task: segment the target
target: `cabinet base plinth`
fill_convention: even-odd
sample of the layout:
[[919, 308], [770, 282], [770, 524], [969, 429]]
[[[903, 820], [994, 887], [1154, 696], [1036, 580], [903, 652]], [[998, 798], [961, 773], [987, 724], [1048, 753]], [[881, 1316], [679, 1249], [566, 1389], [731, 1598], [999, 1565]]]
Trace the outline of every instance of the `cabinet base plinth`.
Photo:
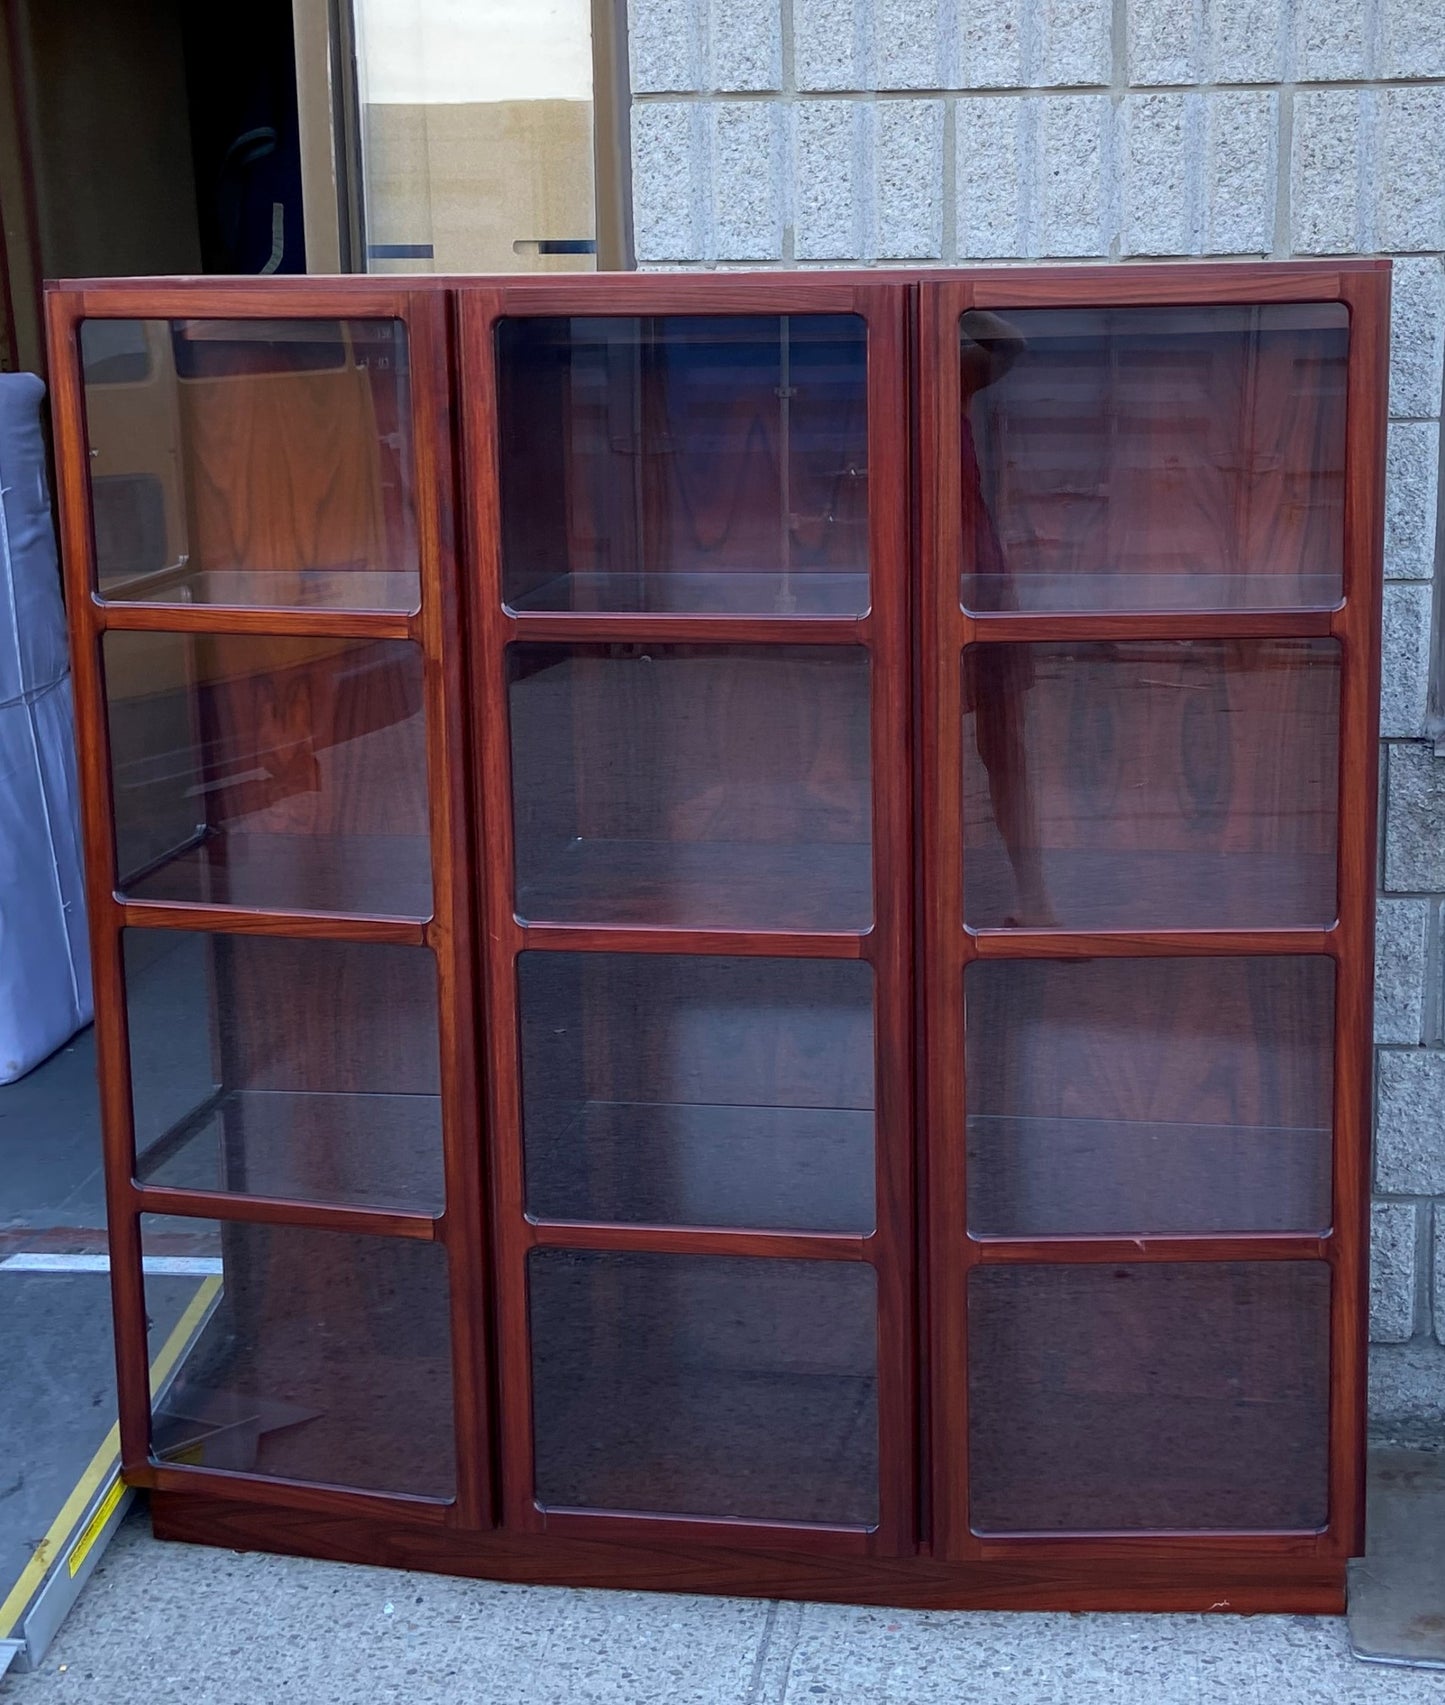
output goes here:
[[1075, 1562], [944, 1562], [931, 1558], [841, 1558], [710, 1545], [588, 1540], [416, 1526], [345, 1513], [324, 1514], [157, 1490], [150, 1495], [154, 1534], [158, 1539], [525, 1584], [811, 1600], [919, 1609], [1343, 1614], [1345, 1606], [1345, 1563], [1240, 1553], [1198, 1556], [1096, 1557]]

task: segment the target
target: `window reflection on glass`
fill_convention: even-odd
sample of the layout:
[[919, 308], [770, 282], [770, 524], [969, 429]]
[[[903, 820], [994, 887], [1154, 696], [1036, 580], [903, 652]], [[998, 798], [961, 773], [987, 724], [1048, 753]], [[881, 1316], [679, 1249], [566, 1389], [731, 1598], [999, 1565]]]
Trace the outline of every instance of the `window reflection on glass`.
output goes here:
[[368, 270], [383, 272], [591, 271], [595, 264], [592, 31], [590, 0], [353, 0]]
[[108, 601], [415, 611], [419, 603], [418, 549], [414, 509], [409, 349], [405, 325], [394, 320], [90, 320], [81, 327], [85, 415], [92, 495], [97, 588]]

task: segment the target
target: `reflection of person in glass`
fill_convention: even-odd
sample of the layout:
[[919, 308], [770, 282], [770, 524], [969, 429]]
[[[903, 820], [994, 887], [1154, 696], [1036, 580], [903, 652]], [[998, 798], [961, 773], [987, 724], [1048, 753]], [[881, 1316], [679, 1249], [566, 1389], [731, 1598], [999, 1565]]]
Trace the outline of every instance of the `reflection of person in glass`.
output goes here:
[[[1048, 926], [1055, 922], [1046, 889], [1035, 800], [1027, 784], [1023, 697], [1034, 680], [1029, 648], [1015, 643], [972, 647], [965, 661], [963, 711], [973, 713], [975, 745], [986, 772], [994, 817], [1007, 850], [1017, 889], [1018, 913], [1002, 919], [1007, 926]], [[985, 609], [1014, 608], [1014, 596], [1003, 546], [986, 501], [970, 415], [975, 394], [1003, 378], [1027, 347], [1017, 329], [995, 313], [973, 309], [961, 318], [961, 474], [965, 586], [977, 589], [964, 602]]]

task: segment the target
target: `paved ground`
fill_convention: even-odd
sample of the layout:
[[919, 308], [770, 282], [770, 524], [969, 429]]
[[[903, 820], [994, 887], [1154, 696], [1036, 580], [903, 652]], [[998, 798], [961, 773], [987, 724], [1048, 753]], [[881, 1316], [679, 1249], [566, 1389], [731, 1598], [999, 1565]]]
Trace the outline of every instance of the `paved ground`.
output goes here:
[[850, 1608], [511, 1587], [155, 1543], [142, 1515], [127, 1522], [38, 1673], [0, 1680], [0, 1705], [386, 1705], [883, 1705], [1387, 1705], [1445, 1704], [1445, 1674], [1361, 1666], [1347, 1654], [1344, 1623], [1332, 1619], [903, 1613]]

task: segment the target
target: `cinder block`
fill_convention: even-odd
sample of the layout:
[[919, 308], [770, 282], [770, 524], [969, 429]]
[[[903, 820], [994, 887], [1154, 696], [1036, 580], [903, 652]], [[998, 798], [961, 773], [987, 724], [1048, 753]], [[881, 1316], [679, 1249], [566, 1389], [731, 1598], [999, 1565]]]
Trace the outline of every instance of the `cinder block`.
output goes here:
[[1203, 0], [1130, 0], [1127, 9], [1127, 53], [1128, 81], [1131, 85], [1190, 84], [1201, 80], [1202, 66]]
[[1442, 405], [1442, 360], [1445, 356], [1445, 268], [1439, 255], [1424, 257], [1399, 257], [1393, 267], [1391, 315], [1390, 409], [1395, 416], [1439, 417]]
[[1385, 88], [1370, 95], [1377, 128], [1376, 149], [1378, 158], [1374, 243], [1360, 245], [1365, 250], [1375, 247], [1391, 253], [1445, 249], [1445, 86]]
[[1376, 1184], [1382, 1192], [1405, 1195], [1439, 1195], [1445, 1192], [1445, 1052], [1431, 1049], [1386, 1050], [1379, 1053], [1376, 1147]]
[[869, 71], [863, 29], [866, 0], [793, 0], [793, 51], [795, 87], [801, 91], [859, 90], [868, 86]]
[[781, 85], [781, 36], [782, 12], [776, 0], [711, 0], [709, 17], [710, 87], [721, 92], [778, 90]]
[[1382, 1440], [1437, 1447], [1445, 1431], [1445, 1349], [1428, 1340], [1417, 1340], [1409, 1344], [1372, 1346], [1369, 1357], [1369, 1393], [1368, 1402], [1371, 1436]]
[[940, 0], [875, 0], [873, 7], [873, 84], [880, 89], [941, 89], [947, 85], [948, 75], [943, 62]]
[[1419, 1047], [1424, 1038], [1426, 963], [1433, 904], [1429, 900], [1410, 898], [1381, 898], [1377, 903], [1376, 921], [1374, 1034], [1376, 1042]]
[[1388, 786], [1385, 819], [1385, 890], [1394, 893], [1431, 893], [1445, 891], [1445, 758], [1437, 758], [1431, 745], [1413, 742], [1392, 745], [1388, 752]]
[[1374, 1343], [1404, 1343], [1414, 1334], [1416, 1311], [1416, 1267], [1417, 1211], [1414, 1203], [1375, 1202], [1371, 1211], [1370, 1297], [1369, 1336]]
[[1277, 202], [1277, 167], [1279, 144], [1279, 95], [1272, 91], [1233, 91], [1207, 93], [1203, 98], [1203, 173], [1201, 249], [1211, 255], [1269, 254], [1273, 249]]
[[1183, 255], [1196, 251], [1200, 97], [1175, 93], [1139, 93], [1126, 96], [1120, 109], [1121, 247], [1125, 255]]
[[1373, 7], [1369, 0], [1294, 0], [1294, 76], [1298, 82], [1363, 80], [1371, 77], [1371, 30]]
[[940, 258], [942, 253], [943, 163], [943, 102], [889, 100], [876, 104], [874, 154], [875, 231], [872, 252], [880, 260]]
[[712, 105], [712, 171], [713, 253], [718, 260], [770, 260], [782, 258], [782, 217], [780, 189], [782, 108], [771, 102], [720, 102]]
[[1389, 747], [1385, 835], [1385, 890], [1397, 893], [1427, 893], [1445, 891], [1445, 758], [1436, 758], [1432, 746], [1414, 741]]
[[641, 102], [634, 105], [631, 124], [633, 175], [634, 237], [639, 262], [703, 260], [702, 217], [701, 213], [704, 108], [694, 103]]
[[628, 11], [628, 43], [632, 93], [691, 92], [702, 88], [700, 0], [630, 0]]
[[1427, 583], [1390, 583], [1385, 587], [1383, 609], [1383, 670], [1380, 732], [1383, 737], [1415, 739], [1423, 736], [1428, 694], [1434, 589]]
[[961, 97], [955, 105], [955, 179], [957, 244], [960, 259], [1015, 259], [1028, 255], [1026, 211], [1033, 159], [1032, 107], [1025, 97]]
[[1205, 9], [1206, 35], [1204, 54], [1205, 80], [1216, 84], [1278, 82], [1284, 73], [1285, 47], [1292, 10], [1286, 0], [1211, 0]]
[[1029, 48], [1036, 11], [1035, 0], [970, 0], [957, 6], [958, 59], [957, 87], [962, 90], [1023, 87], [1032, 80]]
[[1385, 515], [1385, 574], [1394, 579], [1430, 579], [1434, 569], [1439, 465], [1439, 423], [1430, 421], [1391, 422], [1387, 432]]
[[866, 106], [856, 101], [817, 99], [796, 104], [793, 199], [794, 219], [794, 253], [800, 260], [840, 260], [861, 258], [863, 251], [860, 187], [863, 182]]
[[1380, 59], [1376, 75], [1382, 79], [1445, 77], [1445, 19], [1438, 0], [1382, 0], [1380, 20]]
[[1040, 0], [1036, 7], [1037, 47], [1031, 81], [1041, 86], [1066, 85], [1073, 86], [1104, 85], [1110, 82], [1112, 69], [1111, 21], [1113, 8], [1109, 0]]
[[1112, 108], [1109, 97], [1102, 95], [1064, 95], [1036, 97], [1035, 221], [1031, 248], [1042, 257], [1100, 257], [1108, 255], [1115, 225], [1111, 203]]
[[1293, 134], [1291, 166], [1292, 247], [1296, 253], [1357, 253], [1366, 247], [1362, 239], [1363, 194], [1362, 173], [1362, 107], [1369, 92], [1350, 90], [1299, 91], [1293, 98]]

